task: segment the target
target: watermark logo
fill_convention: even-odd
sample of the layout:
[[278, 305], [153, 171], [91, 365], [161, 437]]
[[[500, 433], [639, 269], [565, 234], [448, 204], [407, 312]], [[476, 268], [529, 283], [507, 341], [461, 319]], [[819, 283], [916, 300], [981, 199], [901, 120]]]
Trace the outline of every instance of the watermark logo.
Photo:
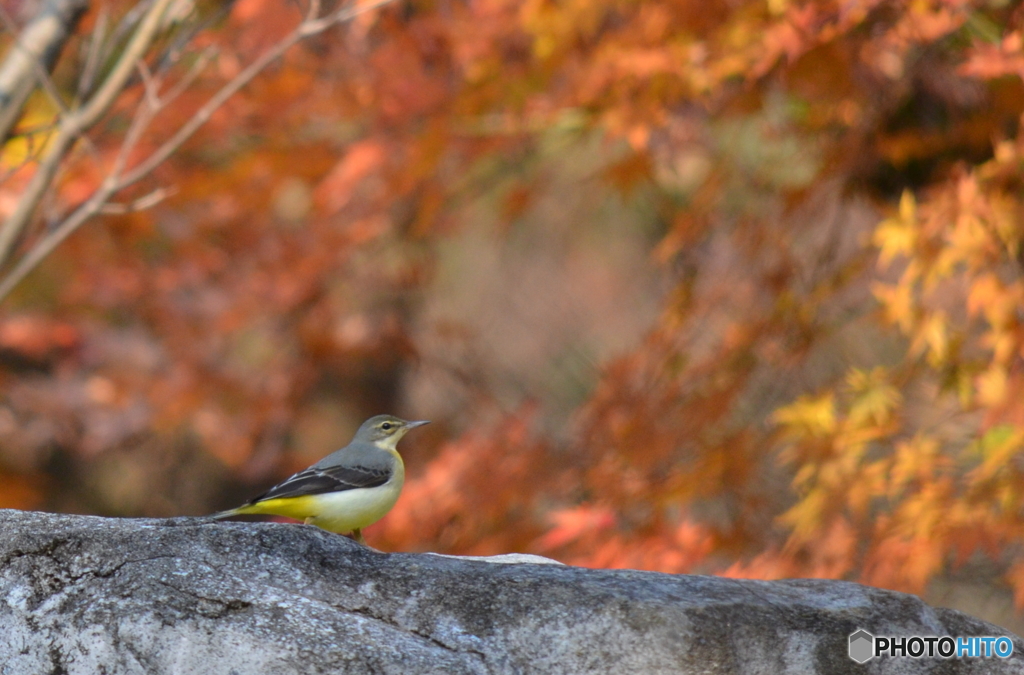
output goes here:
[[849, 657], [858, 663], [862, 664], [874, 657], [874, 636], [863, 629], [859, 629], [849, 636]]
[[883, 656], [920, 658], [924, 657], [955, 658], [1008, 658], [1012, 655], [1014, 647], [1012, 640], [1005, 636], [976, 636], [955, 638], [948, 636], [913, 636], [907, 637], [875, 636], [862, 628], [849, 635], [849, 658], [862, 665], [873, 658]]

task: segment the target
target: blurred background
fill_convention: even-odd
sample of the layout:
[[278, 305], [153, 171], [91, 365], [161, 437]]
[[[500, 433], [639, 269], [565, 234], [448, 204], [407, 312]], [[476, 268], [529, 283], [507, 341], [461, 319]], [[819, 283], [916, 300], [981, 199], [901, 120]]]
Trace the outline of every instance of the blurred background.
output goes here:
[[[846, 579], [911, 592], [1023, 633], [1024, 575], [1024, 182], [1022, 9], [1006, 0], [837, 1], [395, 0], [296, 44], [220, 108], [157, 169], [116, 196], [116, 204], [86, 221], [0, 303], [0, 507], [136, 517], [199, 515], [235, 505], [345, 444], [364, 417], [384, 412], [435, 422], [402, 442], [409, 480], [395, 511], [365, 533], [371, 545], [386, 550], [481, 554], [527, 551], [578, 565], [771, 578], [808, 576]], [[15, 251], [27, 255], [100, 187], [120, 160], [142, 162], [233, 78], [291, 32], [310, 8], [305, 0], [172, 1], [157, 39], [109, 109], [67, 153]], [[0, 217], [11, 218], [53, 145], [58, 124], [112, 72], [152, 2], [86, 1], [48, 81], [27, 99], [0, 156]], [[9, 54], [16, 36], [48, 5], [41, 0], [4, 0], [0, 46]], [[145, 96], [176, 89], [143, 132], [131, 135]]]

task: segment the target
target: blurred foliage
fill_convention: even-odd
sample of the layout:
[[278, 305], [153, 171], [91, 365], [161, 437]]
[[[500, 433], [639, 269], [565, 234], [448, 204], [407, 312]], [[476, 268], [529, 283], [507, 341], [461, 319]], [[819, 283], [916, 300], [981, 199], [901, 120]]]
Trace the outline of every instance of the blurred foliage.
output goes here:
[[[396, 509], [367, 537], [384, 548], [485, 554], [522, 549], [585, 565], [742, 575], [841, 577], [917, 593], [966, 565], [982, 565], [1024, 605], [1024, 339], [1024, 144], [1018, 132], [1024, 100], [1021, 10], [1013, 3], [974, 1], [752, 2], [411, 0], [304, 43], [230, 103], [137, 193], [170, 184], [177, 193], [151, 210], [99, 218], [73, 237], [22, 286], [0, 314], [0, 472], [4, 505], [159, 516], [213, 511], [328, 453], [368, 414], [412, 409], [440, 422], [405, 443], [411, 479]], [[222, 81], [300, 18], [300, 7], [275, 0], [239, 0], [195, 39], [218, 48], [217, 61], [161, 122], [174, 129]], [[85, 150], [65, 169], [57, 201], [72, 205], [101, 178]], [[33, 172], [30, 162], [0, 184], [1, 212]], [[116, 114], [91, 139], [95, 153], [115, 153]], [[67, 57], [54, 76], [59, 86], [73, 86], [76, 56]], [[27, 134], [4, 147], [7, 167], [24, 158]], [[42, 99], [21, 124], [37, 129], [48, 113]], [[123, 96], [123, 116], [140, 96], [138, 85]], [[126, 13], [130, 3], [108, 1], [109, 12]], [[95, 7], [81, 32], [95, 29]]]

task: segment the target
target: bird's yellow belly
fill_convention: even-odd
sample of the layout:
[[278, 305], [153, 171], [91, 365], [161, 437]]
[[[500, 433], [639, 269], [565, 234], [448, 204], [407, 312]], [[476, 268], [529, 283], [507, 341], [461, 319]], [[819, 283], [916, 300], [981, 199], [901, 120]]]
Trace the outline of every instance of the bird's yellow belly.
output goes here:
[[402, 484], [394, 480], [375, 488], [357, 488], [339, 492], [262, 501], [245, 508], [241, 513], [279, 515], [300, 520], [307, 520], [321, 528], [338, 533], [348, 533], [365, 527], [381, 519], [397, 501]]
[[313, 516], [312, 523], [326, 530], [339, 533], [346, 533], [363, 528], [381, 519], [396, 504], [401, 488], [401, 484], [393, 480], [378, 488], [358, 488], [335, 493], [317, 495], [317, 513]]

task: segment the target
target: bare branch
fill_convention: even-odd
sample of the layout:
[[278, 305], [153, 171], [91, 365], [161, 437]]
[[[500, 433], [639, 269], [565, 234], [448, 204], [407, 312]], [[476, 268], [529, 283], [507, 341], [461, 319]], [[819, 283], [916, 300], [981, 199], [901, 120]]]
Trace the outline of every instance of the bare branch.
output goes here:
[[148, 209], [163, 201], [177, 192], [177, 188], [173, 187], [159, 188], [146, 195], [126, 204], [108, 203], [101, 207], [100, 213], [105, 214], [122, 214], [140, 211]]
[[118, 181], [118, 190], [124, 186], [120, 179], [127, 165], [130, 154], [160, 109], [159, 98], [155, 95], [151, 98], [147, 96], [136, 109], [132, 122], [126, 134], [116, 159], [109, 175]]
[[102, 5], [96, 25], [89, 42], [88, 49], [78, 84], [75, 102], [75, 108], [92, 91], [96, 75], [98, 71], [109, 22], [109, 11], [107, 5]]
[[376, 0], [354, 7], [347, 7], [319, 19], [306, 19], [295, 30], [265, 52], [225, 85], [170, 138], [148, 158], [124, 176], [122, 183], [126, 186], [136, 182], [151, 172], [177, 150], [229, 99], [251, 81], [270, 64], [278, 59], [293, 46], [302, 40], [323, 32], [335, 25], [348, 21], [360, 15], [391, 3], [396, 0]]
[[310, 4], [306, 16], [306, 21], [315, 20], [319, 17], [321, 6], [320, 0], [310, 0]]
[[58, 227], [48, 234], [25, 255], [0, 283], [0, 299], [5, 298], [18, 283], [22, 280], [61, 243], [84, 222], [97, 213], [116, 191], [116, 183], [108, 179], [92, 196], [61, 223]]
[[188, 72], [163, 95], [160, 99], [163, 106], [167, 106], [188, 89], [212, 60], [218, 51], [213, 47], [209, 47], [204, 50], [190, 67]]
[[[146, 177], [184, 144], [229, 99], [293, 46], [304, 39], [317, 35], [337, 25], [396, 1], [392, 0], [374, 0], [355, 6], [346, 6], [317, 19], [313, 11], [290, 33], [262, 54], [225, 85], [170, 138], [148, 157], [130, 170], [122, 174], [126, 159], [142, 132], [156, 113], [147, 96], [140, 105], [112, 171], [97, 190], [54, 229], [37, 242], [0, 282], [0, 302], [4, 299], [32, 270], [81, 225], [97, 214], [102, 212], [116, 193]], [[60, 141], [68, 144], [90, 123], [108, 107], [118, 91], [108, 86], [116, 74], [124, 72], [121, 85], [142, 52], [130, 60], [122, 57], [112, 74], [82, 112], [72, 113], [66, 124], [62, 123]], [[0, 263], [9, 257], [14, 239], [5, 240], [14, 213], [0, 231]], [[136, 35], [143, 33], [151, 18], [162, 14], [168, 0], [156, 0], [154, 6], [144, 19]], [[37, 176], [54, 156], [58, 162], [68, 148], [55, 141], [53, 146], [60, 148], [60, 153], [49, 154]], [[98, 113], [93, 110], [94, 102], [104, 100], [108, 95], [110, 99]], [[28, 210], [24, 222], [14, 221], [19, 226], [17, 234], [24, 228], [33, 210]], [[172, 89], [174, 95], [181, 93]]]
[[101, 61], [109, 57], [112, 49], [117, 45], [122, 43], [129, 35], [133, 33], [144, 17], [151, 8], [154, 0], [141, 0], [124, 15], [113, 30], [106, 53], [101, 54]]
[[174, 0], [157, 0], [143, 19], [125, 50], [99, 89], [81, 110], [77, 111], [74, 117], [74, 124], [81, 130], [93, 125], [110, 107], [124, 88], [137, 64], [149, 49], [161, 26], [163, 16]]
[[[34, 70], [37, 80], [41, 85], [57, 109], [61, 113], [67, 112], [67, 108], [56, 87], [52, 80], [45, 64], [33, 54], [26, 55], [30, 62], [30, 67]], [[13, 18], [1, 5], [0, 8], [0, 22], [2, 22], [5, 28], [13, 34], [17, 32], [17, 26]]]
[[140, 60], [136, 65], [143, 84], [146, 99], [151, 107], [156, 108], [160, 107], [160, 101], [158, 91], [159, 85], [154, 77], [150, 72], [148, 67], [145, 62]]
[[143, 19], [128, 45], [111, 72], [95, 94], [83, 107], [61, 118], [60, 130], [13, 212], [0, 228], [0, 265], [9, 260], [16, 244], [24, 232], [43, 197], [55, 177], [61, 162], [82, 131], [94, 124], [110, 107], [134, 70], [136, 62], [141, 59], [149, 48], [159, 29], [162, 16], [173, 0], [156, 0]]
[[24, 105], [37, 83], [38, 78], [37, 65], [42, 64], [44, 73], [52, 68], [65, 42], [72, 33], [88, 5], [88, 0], [46, 0], [42, 9], [23, 30], [0, 66], [0, 142], [5, 141], [19, 118]]
[[[55, 107], [62, 115], [66, 115], [69, 111], [50, 75], [45, 64], [40, 59], [32, 57], [32, 64], [37, 80]], [[12, 32], [16, 31], [16, 26], [13, 19], [5, 9], [0, 6], [0, 21]], [[99, 152], [86, 136], [84, 140], [88, 149], [96, 159], [99, 159]]]

